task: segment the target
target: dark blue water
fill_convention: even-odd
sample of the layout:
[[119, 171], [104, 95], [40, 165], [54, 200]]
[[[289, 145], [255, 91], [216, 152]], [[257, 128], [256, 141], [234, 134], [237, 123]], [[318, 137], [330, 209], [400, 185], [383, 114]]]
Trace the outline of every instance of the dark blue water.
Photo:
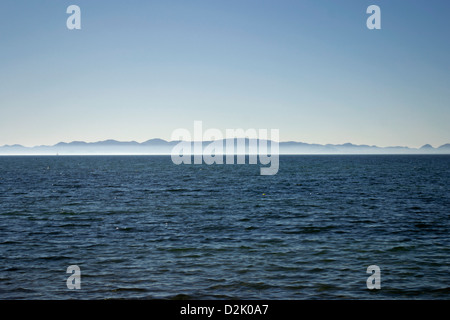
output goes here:
[[[450, 156], [355, 156], [281, 156], [279, 173], [274, 176], [259, 176], [259, 165], [173, 165], [169, 157], [158, 156], [40, 157], [0, 157], [0, 299], [97, 299], [120, 298], [267, 299], [448, 299], [450, 291]], [[368, 265], [378, 265], [381, 270], [381, 290], [369, 290], [366, 286]], [[68, 265], [78, 265], [81, 270], [81, 290], [69, 290], [66, 285]]]

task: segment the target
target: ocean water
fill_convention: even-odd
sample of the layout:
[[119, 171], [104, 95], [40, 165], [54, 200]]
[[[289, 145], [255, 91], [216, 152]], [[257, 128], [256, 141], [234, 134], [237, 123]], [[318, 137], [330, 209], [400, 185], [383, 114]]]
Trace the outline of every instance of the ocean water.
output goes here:
[[[274, 176], [259, 176], [259, 165], [174, 165], [168, 156], [94, 156], [0, 157], [0, 299], [326, 299], [448, 299], [450, 292], [450, 156], [352, 155], [322, 156], [281, 156], [279, 173]], [[369, 290], [366, 285], [368, 265], [378, 265], [381, 270], [381, 290]], [[69, 265], [78, 265], [81, 270], [81, 290], [69, 290], [66, 285]]]

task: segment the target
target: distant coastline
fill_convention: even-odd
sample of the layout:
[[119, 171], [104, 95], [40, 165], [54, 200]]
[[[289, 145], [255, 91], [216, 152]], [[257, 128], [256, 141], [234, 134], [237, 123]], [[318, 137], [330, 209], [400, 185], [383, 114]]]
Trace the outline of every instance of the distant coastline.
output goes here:
[[[109, 140], [94, 142], [75, 141], [67, 143], [65, 142], [60, 142], [54, 145], [43, 145], [31, 147], [27, 147], [17, 144], [0, 146], [0, 155], [104, 155], [166, 155], [170, 154], [172, 149], [180, 141], [168, 141], [161, 139], [151, 139], [141, 143], [134, 141], [125, 142], [113, 140]], [[356, 145], [351, 143], [339, 144], [312, 144], [293, 141], [279, 142], [280, 154], [450, 154], [450, 143], [445, 144], [436, 148], [428, 144], [419, 148], [415, 148], [400, 146], [380, 147], [373, 145]], [[203, 144], [206, 145], [211, 141], [204, 141]], [[249, 140], [245, 139], [248, 147]]]

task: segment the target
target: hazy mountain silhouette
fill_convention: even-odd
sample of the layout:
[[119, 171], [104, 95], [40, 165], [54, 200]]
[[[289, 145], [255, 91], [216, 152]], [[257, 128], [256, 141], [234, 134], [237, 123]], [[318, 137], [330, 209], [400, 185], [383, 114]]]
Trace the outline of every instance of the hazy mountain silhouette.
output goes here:
[[[139, 143], [135, 141], [130, 141], [126, 142], [109, 139], [104, 141], [92, 142], [77, 141], [69, 142], [60, 142], [51, 146], [44, 145], [32, 147], [25, 147], [18, 144], [0, 146], [0, 155], [6, 155], [10, 154], [21, 155], [51, 155], [60, 154], [60, 155], [91, 154], [170, 154], [173, 147], [179, 143], [179, 141], [168, 141], [161, 139], [152, 139]], [[412, 148], [400, 146], [383, 147], [364, 145], [356, 145], [351, 143], [339, 144], [329, 144], [323, 145], [292, 141], [288, 141], [279, 143], [279, 150], [281, 154], [450, 154], [450, 143], [435, 148], [428, 144], [425, 145], [420, 148]], [[250, 142], [256, 142], [257, 144], [261, 141], [253, 139], [245, 139], [246, 145], [246, 153], [249, 149], [248, 147]], [[221, 140], [225, 149], [227, 144], [227, 140]], [[210, 141], [203, 142], [203, 146], [209, 145]], [[237, 146], [237, 142], [235, 139], [234, 144], [235, 151]], [[191, 143], [192, 151], [194, 145]]]
[[443, 145], [439, 147], [438, 148], [438, 149], [443, 150], [449, 150], [450, 152], [450, 144], [448, 143]]

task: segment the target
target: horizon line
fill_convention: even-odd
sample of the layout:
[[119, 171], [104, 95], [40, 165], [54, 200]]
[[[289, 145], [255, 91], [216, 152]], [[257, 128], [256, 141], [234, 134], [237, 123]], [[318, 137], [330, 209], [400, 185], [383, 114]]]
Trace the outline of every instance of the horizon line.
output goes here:
[[[160, 138], [153, 138], [145, 140], [141, 142], [134, 140], [123, 141], [119, 140], [111, 139], [92, 141], [74, 140], [69, 142], [61, 141], [54, 144], [43, 144], [30, 146], [26, 146], [21, 144], [3, 144], [0, 148], [11, 147], [33, 148], [46, 147], [56, 147], [60, 144], [65, 145], [74, 144], [72, 143], [92, 144], [109, 142], [116, 143], [135, 143], [141, 145], [144, 143], [157, 140], [163, 142], [167, 143], [182, 142], [192, 142], [190, 143], [200, 142], [204, 143], [207, 142], [233, 140], [239, 139], [252, 140], [264, 140], [272, 142], [277, 142], [270, 139], [265, 139], [242, 137], [234, 137], [232, 138], [225, 138], [213, 140], [167, 140]], [[332, 143], [320, 144], [322, 143], [312, 143], [300, 141], [290, 140], [285, 141], [278, 141], [279, 144], [284, 143], [299, 143], [314, 146], [348, 146], [386, 148], [397, 148], [420, 149], [425, 147], [429, 148], [438, 149], [442, 147], [450, 144], [450, 143], [445, 143], [439, 146], [435, 147], [428, 143], [425, 144], [419, 147], [412, 147], [404, 145], [388, 146], [380, 146], [373, 144], [372, 145], [366, 144], [355, 144], [351, 142], [339, 143], [334, 144]]]

